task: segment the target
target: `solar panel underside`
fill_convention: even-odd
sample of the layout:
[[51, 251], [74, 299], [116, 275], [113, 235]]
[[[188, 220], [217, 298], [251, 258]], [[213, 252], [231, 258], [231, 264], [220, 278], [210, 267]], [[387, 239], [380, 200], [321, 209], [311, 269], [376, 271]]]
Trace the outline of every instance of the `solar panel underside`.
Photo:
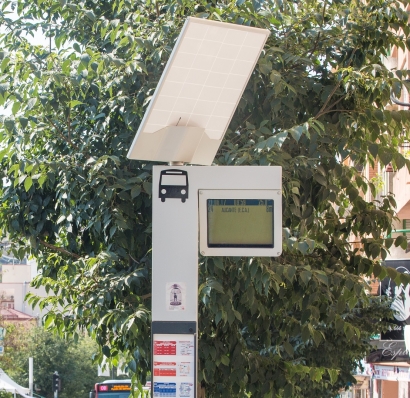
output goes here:
[[[137, 144], [138, 135], [142, 133], [154, 133], [168, 126], [183, 126], [203, 128], [209, 139], [221, 141], [235, 110], [268, 36], [269, 31], [250, 27], [189, 17], [176, 44], [139, 129], [133, 145]], [[131, 149], [129, 155], [133, 158]]]

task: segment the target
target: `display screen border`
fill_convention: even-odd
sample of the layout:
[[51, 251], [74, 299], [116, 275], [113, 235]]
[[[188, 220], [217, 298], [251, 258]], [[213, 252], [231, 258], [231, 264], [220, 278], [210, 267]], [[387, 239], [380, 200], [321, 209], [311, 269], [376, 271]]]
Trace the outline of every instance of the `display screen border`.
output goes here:
[[[282, 251], [282, 191], [278, 189], [198, 189], [198, 196], [199, 228], [199, 246], [201, 255], [209, 256], [258, 257], [275, 257], [280, 255]], [[207, 199], [272, 199], [274, 203], [273, 206], [273, 224], [274, 242], [273, 247], [250, 247], [250, 245], [241, 245], [237, 247], [230, 245], [228, 247], [220, 246], [211, 248], [208, 244], [208, 226]]]
[[208, 202], [211, 200], [220, 200], [220, 198], [209, 198], [206, 200], [207, 208], [207, 243], [208, 247], [213, 248], [274, 248], [275, 237], [274, 224], [274, 219], [275, 221], [274, 214], [275, 202], [273, 199], [259, 198], [226, 198], [226, 200], [268, 200], [272, 201], [272, 210], [271, 214], [272, 220], [272, 243], [268, 244], [243, 244], [225, 243], [227, 244], [219, 243], [209, 243], [209, 221]]
[[[98, 383], [98, 393], [103, 393], [122, 392], [127, 392], [131, 391], [131, 382], [101, 382], [103, 383]], [[100, 387], [103, 386], [108, 386], [108, 390], [101, 390]], [[116, 389], [117, 386], [124, 386], [127, 388], [121, 389]]]

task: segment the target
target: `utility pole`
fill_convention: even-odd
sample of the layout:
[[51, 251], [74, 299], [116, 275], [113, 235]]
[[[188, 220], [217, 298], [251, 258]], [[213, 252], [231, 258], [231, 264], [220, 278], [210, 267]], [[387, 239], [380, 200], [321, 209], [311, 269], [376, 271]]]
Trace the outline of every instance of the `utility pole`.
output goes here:
[[59, 375], [57, 371], [55, 371], [52, 377], [52, 387], [54, 394], [54, 398], [58, 398], [58, 392], [60, 389], [60, 379]]
[[32, 398], [33, 396], [33, 358], [31, 357], [29, 357], [29, 394]]

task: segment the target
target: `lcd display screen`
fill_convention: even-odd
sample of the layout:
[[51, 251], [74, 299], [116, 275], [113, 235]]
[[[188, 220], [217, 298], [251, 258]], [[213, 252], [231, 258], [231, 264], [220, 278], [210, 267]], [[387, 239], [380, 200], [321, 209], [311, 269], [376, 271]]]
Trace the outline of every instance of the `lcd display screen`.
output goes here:
[[274, 248], [274, 211], [273, 213], [274, 201], [271, 199], [207, 199], [207, 233], [208, 247], [222, 247], [267, 248]]

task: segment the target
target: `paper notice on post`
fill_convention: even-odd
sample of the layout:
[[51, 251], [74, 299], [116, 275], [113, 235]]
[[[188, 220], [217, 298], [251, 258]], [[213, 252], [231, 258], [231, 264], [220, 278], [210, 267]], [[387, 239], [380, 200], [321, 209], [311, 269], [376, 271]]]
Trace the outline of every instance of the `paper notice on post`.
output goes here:
[[181, 282], [170, 282], [166, 284], [166, 306], [169, 311], [184, 311], [186, 307], [186, 287], [185, 283]]

